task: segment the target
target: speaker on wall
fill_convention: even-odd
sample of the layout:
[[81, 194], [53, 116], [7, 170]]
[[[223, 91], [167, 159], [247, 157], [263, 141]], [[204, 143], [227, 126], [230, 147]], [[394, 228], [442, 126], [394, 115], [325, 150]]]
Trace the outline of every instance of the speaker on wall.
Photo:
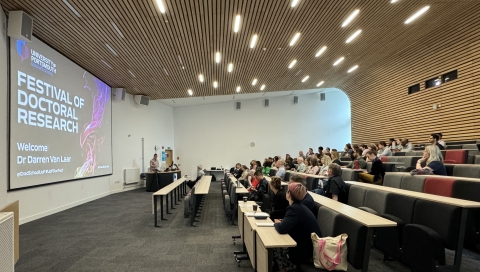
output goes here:
[[269, 99], [265, 99], [264, 102], [264, 106], [267, 107], [269, 106]]
[[298, 96], [294, 96], [294, 101], [293, 99], [294, 104], [297, 104], [298, 102]]
[[236, 102], [236, 109], [239, 110], [241, 109], [241, 102]]
[[320, 93], [320, 101], [325, 101], [325, 93]]
[[116, 101], [124, 101], [125, 99], [126, 92], [124, 88], [115, 88], [112, 90], [113, 100]]
[[25, 41], [30, 42], [32, 37], [33, 19], [23, 11], [10, 11], [9, 14], [8, 24], [8, 28], [7, 32], [9, 36], [16, 39], [20, 39]]
[[151, 99], [147, 96], [141, 95], [135, 95], [134, 97], [134, 101], [138, 104], [147, 106], [149, 105], [149, 101]]

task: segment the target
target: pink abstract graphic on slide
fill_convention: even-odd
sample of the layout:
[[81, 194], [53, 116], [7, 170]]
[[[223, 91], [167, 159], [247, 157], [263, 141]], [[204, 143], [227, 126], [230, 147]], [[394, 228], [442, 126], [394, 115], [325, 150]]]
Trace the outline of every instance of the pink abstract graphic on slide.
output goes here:
[[[95, 168], [96, 166], [96, 155], [103, 145], [105, 136], [99, 134], [99, 129], [101, 128], [105, 111], [105, 108], [109, 98], [109, 87], [104, 83], [96, 78], [92, 78], [95, 84], [93, 88], [97, 89], [96, 93], [92, 92], [93, 100], [92, 117], [90, 123], [86, 123], [84, 126], [80, 136], [80, 146], [82, 147], [85, 160], [82, 166], [77, 168], [75, 175], [75, 178], [80, 178], [94, 175]], [[93, 76], [89, 76], [85, 71], [84, 75], [85, 83], [84, 89], [92, 90], [89, 80]]]

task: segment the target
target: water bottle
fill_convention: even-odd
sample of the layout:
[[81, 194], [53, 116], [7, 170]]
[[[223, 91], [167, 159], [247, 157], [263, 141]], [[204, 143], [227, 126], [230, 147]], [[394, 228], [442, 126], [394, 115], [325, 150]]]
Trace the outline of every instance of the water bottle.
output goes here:
[[359, 161], [357, 160], [356, 159], [354, 163], [355, 165], [355, 169], [359, 169]]

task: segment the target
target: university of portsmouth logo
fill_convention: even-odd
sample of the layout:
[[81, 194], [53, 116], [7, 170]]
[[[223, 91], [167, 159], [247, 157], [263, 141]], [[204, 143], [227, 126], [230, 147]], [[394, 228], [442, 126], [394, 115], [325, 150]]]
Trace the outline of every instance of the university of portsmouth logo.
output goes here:
[[30, 51], [26, 45], [26, 42], [22, 40], [17, 40], [16, 44], [16, 48], [17, 52], [18, 53], [20, 57], [22, 62], [26, 59], [30, 58]]

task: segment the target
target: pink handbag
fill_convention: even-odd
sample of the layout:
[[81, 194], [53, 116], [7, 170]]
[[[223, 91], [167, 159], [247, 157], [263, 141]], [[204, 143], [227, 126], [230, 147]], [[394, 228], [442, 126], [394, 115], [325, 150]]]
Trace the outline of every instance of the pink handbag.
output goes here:
[[335, 270], [340, 271], [347, 271], [348, 266], [347, 259], [347, 249], [346, 240], [349, 236], [346, 234], [342, 234], [336, 237], [318, 237], [317, 233], [312, 233], [311, 237], [313, 245], [313, 254], [314, 264], [316, 268], [320, 268], [325, 269], [329, 271]]

